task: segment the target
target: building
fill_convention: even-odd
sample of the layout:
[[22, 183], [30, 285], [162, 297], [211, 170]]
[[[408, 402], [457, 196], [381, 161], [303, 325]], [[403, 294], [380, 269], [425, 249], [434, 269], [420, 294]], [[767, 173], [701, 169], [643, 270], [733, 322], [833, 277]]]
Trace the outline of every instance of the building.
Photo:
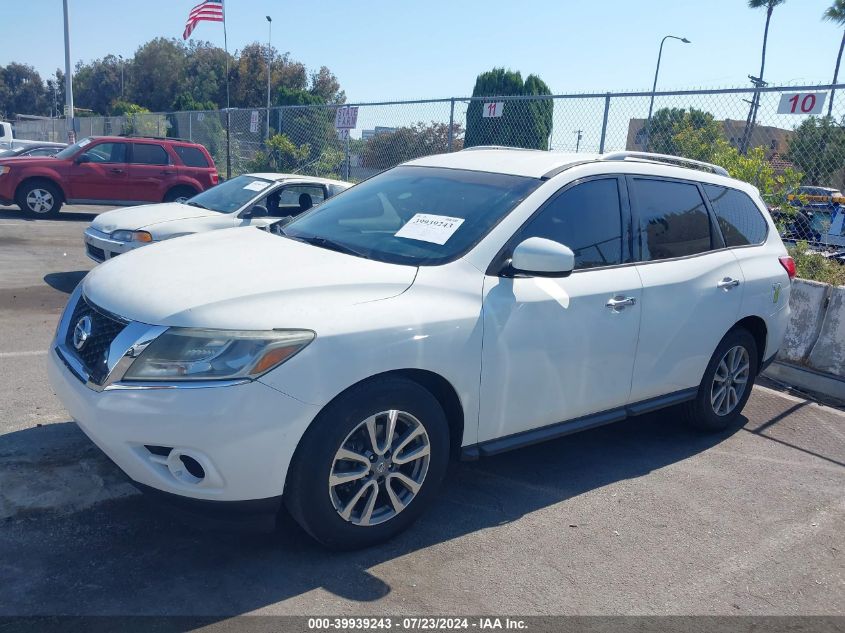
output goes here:
[[397, 129], [393, 127], [374, 126], [376, 127], [373, 129], [368, 129], [362, 130], [362, 134], [361, 136], [362, 140], [366, 141], [372, 138], [377, 135], [382, 134], [394, 133]]
[[[752, 131], [749, 147], [756, 147], [761, 146], [765, 148], [767, 157], [787, 153], [789, 140], [794, 132], [790, 130], [757, 124]], [[637, 151], [645, 151], [646, 131], [646, 119], [630, 119], [626, 145], [626, 150]], [[738, 149], [742, 141], [746, 125], [745, 121], [727, 119], [716, 122], [722, 125], [724, 139]]]

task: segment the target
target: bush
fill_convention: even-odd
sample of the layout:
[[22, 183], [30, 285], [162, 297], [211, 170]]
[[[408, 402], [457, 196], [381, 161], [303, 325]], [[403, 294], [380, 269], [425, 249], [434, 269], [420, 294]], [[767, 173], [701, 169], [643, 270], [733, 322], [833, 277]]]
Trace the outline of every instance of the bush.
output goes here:
[[817, 253], [810, 250], [806, 242], [798, 242], [795, 246], [787, 248], [795, 261], [797, 272], [797, 277], [829, 284], [836, 286], [845, 286], [845, 266], [833, 260], [828, 259]]

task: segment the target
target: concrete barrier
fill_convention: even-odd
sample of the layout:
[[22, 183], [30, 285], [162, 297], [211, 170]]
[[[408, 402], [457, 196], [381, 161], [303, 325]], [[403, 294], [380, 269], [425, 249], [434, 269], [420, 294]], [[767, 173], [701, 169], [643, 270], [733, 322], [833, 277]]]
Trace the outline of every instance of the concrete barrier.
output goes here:
[[790, 298], [791, 318], [786, 330], [785, 337], [778, 356], [778, 360], [795, 364], [806, 364], [813, 349], [819, 337], [827, 308], [828, 298], [831, 292], [831, 286], [818, 282], [800, 279], [795, 279], [792, 283]]
[[831, 287], [829, 299], [819, 335], [808, 357], [808, 364], [812, 369], [845, 378], [845, 287]]

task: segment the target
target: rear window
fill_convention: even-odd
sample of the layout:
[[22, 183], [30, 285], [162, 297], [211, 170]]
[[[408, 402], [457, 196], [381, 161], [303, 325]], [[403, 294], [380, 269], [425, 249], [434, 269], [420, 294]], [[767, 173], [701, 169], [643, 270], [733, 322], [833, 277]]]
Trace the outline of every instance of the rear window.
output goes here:
[[185, 166], [191, 167], [206, 168], [210, 166], [203, 152], [196, 147], [182, 146], [174, 146], [173, 148]]
[[748, 195], [740, 191], [714, 185], [705, 184], [704, 188], [715, 213], [727, 247], [733, 247], [760, 244], [765, 240], [767, 232], [767, 225], [757, 206]]
[[134, 143], [133, 150], [132, 163], [136, 164], [159, 165], [165, 165], [169, 164], [169, 157], [166, 151], [162, 146], [155, 144], [148, 144]]

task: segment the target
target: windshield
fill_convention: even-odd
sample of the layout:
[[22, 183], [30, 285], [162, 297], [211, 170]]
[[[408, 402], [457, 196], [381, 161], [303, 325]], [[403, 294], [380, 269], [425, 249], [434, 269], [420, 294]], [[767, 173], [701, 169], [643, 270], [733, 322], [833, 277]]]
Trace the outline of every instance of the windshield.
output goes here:
[[222, 213], [230, 213], [238, 210], [273, 184], [272, 181], [247, 175], [242, 175], [221, 183], [189, 199], [187, 204]]
[[385, 172], [347, 190], [285, 226], [282, 231], [289, 237], [380, 261], [417, 266], [442, 264], [460, 257], [481, 240], [492, 228], [541, 183], [539, 179], [501, 174], [441, 168], [402, 166]]
[[73, 157], [78, 151], [91, 143], [92, 139], [86, 137], [73, 144], [66, 147], [55, 155], [56, 158], [65, 160]]
[[8, 149], [0, 150], [0, 158], [5, 157], [11, 157], [20, 154], [25, 150], [22, 148], [16, 148], [14, 149]]

